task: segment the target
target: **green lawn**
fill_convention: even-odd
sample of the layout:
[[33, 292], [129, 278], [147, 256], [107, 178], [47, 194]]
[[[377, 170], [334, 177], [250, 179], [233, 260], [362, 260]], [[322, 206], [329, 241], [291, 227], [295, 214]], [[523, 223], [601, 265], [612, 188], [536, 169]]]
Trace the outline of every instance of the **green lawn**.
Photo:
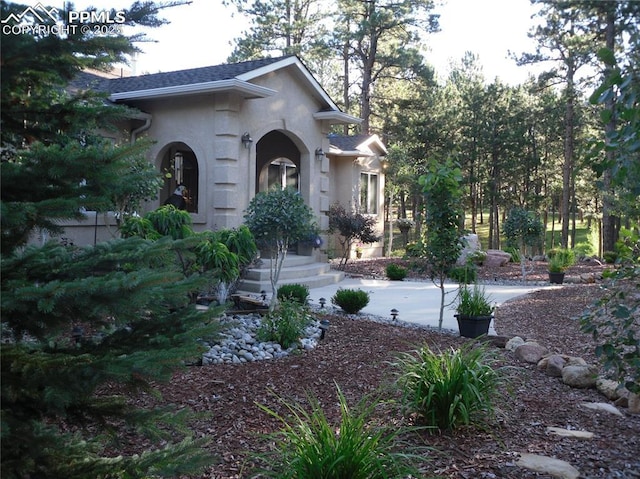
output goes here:
[[[581, 253], [589, 255], [597, 254], [597, 242], [598, 240], [597, 231], [589, 231], [587, 221], [576, 221], [576, 244]], [[547, 223], [545, 239], [545, 251], [559, 247], [561, 238], [561, 222], [556, 221], [554, 227], [553, 242], [551, 232], [552, 226], [551, 221]], [[488, 241], [488, 214], [485, 214], [485, 223], [476, 223], [476, 232], [478, 235], [483, 249], [487, 249]], [[404, 247], [400, 231], [394, 227], [394, 242], [393, 249], [394, 255], [402, 256], [404, 253]], [[409, 241], [412, 241], [414, 230], [409, 231]], [[467, 228], [471, 223], [469, 216], [466, 223]], [[385, 245], [389, 234], [385, 231]], [[502, 238], [500, 243], [504, 245], [504, 238]]]

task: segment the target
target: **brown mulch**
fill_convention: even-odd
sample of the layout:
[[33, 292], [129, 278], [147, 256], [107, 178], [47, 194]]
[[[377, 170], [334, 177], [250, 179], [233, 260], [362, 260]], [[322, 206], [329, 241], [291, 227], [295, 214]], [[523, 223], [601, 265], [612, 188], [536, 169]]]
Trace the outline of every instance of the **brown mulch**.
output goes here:
[[[308, 393], [316, 397], [329, 417], [337, 418], [336, 383], [351, 405], [364, 395], [376, 392], [393, 380], [395, 370], [391, 364], [398, 352], [410, 351], [426, 344], [431, 348], [447, 349], [471, 340], [429, 330], [407, 328], [336, 314], [330, 317], [331, 327], [327, 337], [313, 350], [283, 359], [246, 364], [191, 367], [178, 373], [169, 384], [161, 387], [166, 402], [208, 413], [207, 417], [191, 425], [197, 436], [208, 438], [210, 450], [218, 462], [200, 477], [214, 479], [250, 478], [253, 465], [247, 451], [264, 451], [271, 446], [260, 436], [278, 429], [278, 422], [260, 410], [256, 404], [262, 404], [284, 413], [277, 397], [305, 404]], [[461, 479], [484, 478], [528, 479], [553, 477], [515, 466], [519, 453], [524, 452], [550, 456], [567, 461], [579, 470], [583, 478], [640, 478], [640, 418], [622, 409], [621, 417], [580, 407], [581, 402], [607, 402], [594, 390], [574, 389], [538, 371], [535, 366], [519, 362], [505, 349], [496, 349], [504, 364], [510, 366], [510, 387], [505, 390], [497, 421], [486, 431], [470, 428], [439, 435], [415, 437], [416, 444], [433, 448], [425, 457], [424, 476]], [[592, 364], [596, 362], [590, 337], [580, 332], [576, 318], [600, 293], [598, 284], [573, 284], [554, 289], [541, 290], [508, 302], [501, 307], [495, 325], [498, 334], [536, 339], [552, 352], [580, 356]], [[385, 260], [363, 261], [350, 264], [347, 269], [351, 274], [384, 276]], [[487, 280], [519, 278], [519, 265], [509, 265], [503, 268], [480, 271], [480, 276]], [[549, 426], [594, 432], [592, 440], [564, 438], [545, 432]], [[602, 273], [601, 265], [578, 265], [567, 274]], [[402, 420], [394, 408], [387, 408], [379, 413], [395, 423]], [[543, 280], [546, 274], [539, 266], [529, 280]]]

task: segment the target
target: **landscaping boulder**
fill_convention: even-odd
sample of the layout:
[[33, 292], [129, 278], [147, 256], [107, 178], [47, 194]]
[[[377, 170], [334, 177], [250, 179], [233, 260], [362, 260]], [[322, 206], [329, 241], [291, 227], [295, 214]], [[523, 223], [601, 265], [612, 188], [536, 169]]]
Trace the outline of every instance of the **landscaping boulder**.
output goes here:
[[563, 368], [562, 373], [562, 379], [564, 383], [572, 387], [581, 388], [591, 388], [596, 386], [597, 371], [594, 367], [588, 366], [570, 365]]
[[548, 352], [546, 348], [534, 342], [527, 342], [515, 348], [515, 355], [518, 360], [533, 364], [538, 364], [543, 357]]
[[501, 250], [487, 250], [487, 256], [485, 260], [485, 265], [489, 267], [496, 267], [496, 266], [500, 267], [506, 265], [511, 259], [511, 255], [508, 253]]
[[467, 262], [467, 258], [481, 249], [480, 242], [477, 234], [468, 234], [462, 237], [464, 246], [462, 251], [456, 263], [459, 266], [464, 266]]

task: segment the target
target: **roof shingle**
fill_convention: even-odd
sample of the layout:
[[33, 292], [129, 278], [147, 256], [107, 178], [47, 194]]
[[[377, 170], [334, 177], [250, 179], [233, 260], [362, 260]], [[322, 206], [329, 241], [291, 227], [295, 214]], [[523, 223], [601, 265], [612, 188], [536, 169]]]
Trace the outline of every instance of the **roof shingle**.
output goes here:
[[226, 64], [175, 71], [112, 79], [107, 82], [108, 93], [117, 93], [148, 90], [154, 89], [211, 82], [232, 79], [243, 74], [279, 61], [287, 57], [276, 57], [230, 64]]

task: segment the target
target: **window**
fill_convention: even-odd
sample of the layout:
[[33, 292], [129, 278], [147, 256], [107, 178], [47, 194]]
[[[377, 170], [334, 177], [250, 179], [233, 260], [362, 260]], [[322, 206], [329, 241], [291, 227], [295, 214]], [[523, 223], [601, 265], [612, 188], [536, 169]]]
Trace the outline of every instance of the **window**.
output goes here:
[[360, 180], [360, 208], [362, 213], [369, 214], [378, 214], [378, 175], [373, 173], [361, 173]]
[[282, 189], [289, 187], [298, 190], [299, 188], [299, 175], [296, 166], [289, 159], [281, 159], [271, 163], [268, 168], [268, 189], [276, 185]]

